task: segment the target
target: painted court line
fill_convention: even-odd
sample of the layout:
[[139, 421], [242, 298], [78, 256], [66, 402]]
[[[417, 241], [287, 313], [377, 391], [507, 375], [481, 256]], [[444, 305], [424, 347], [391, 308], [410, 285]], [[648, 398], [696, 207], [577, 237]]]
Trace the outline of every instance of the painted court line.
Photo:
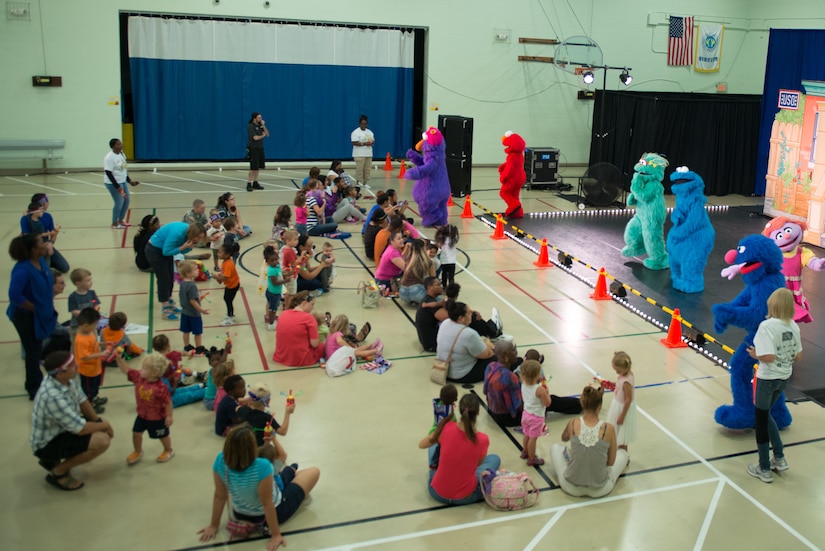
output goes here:
[[28, 186], [33, 186], [61, 193], [68, 195], [76, 195], [76, 194], [63, 189], [48, 186], [16, 178], [7, 176], [6, 179], [20, 183], [22, 183]]
[[238, 189], [235, 187], [217, 183], [209, 182], [202, 180], [177, 176], [171, 174], [159, 172], [155, 174], [162, 175], [162, 176], [190, 182], [199, 183], [212, 186], [233, 190]]
[[105, 184], [97, 184], [76, 179], [58, 175], [57, 178], [68, 181], [83, 184], [97, 188], [105, 188]]

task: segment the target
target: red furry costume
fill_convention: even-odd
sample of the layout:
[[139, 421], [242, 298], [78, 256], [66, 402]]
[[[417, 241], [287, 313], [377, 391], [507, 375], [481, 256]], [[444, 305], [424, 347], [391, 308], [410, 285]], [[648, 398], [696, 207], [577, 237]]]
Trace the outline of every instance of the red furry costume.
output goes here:
[[526, 181], [526, 174], [524, 168], [524, 160], [525, 140], [519, 135], [508, 130], [502, 138], [502, 143], [505, 147], [506, 161], [498, 167], [501, 185], [500, 196], [505, 202], [507, 206], [505, 217], [510, 218], [523, 218], [524, 214], [520, 199], [520, 192]]

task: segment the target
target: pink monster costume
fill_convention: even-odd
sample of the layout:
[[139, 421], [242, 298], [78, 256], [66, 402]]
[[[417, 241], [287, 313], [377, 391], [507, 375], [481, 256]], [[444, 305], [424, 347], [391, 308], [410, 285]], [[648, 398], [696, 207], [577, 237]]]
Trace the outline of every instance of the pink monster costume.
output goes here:
[[803, 293], [802, 282], [802, 268], [806, 266], [816, 271], [823, 271], [825, 267], [825, 259], [816, 257], [810, 249], [800, 246], [804, 232], [807, 228], [804, 222], [794, 222], [784, 217], [777, 217], [769, 222], [762, 234], [774, 241], [782, 252], [784, 261], [782, 272], [785, 277], [787, 288], [793, 292], [795, 304], [795, 313], [794, 320], [798, 323], [807, 323], [813, 321], [809, 311], [809, 304]]

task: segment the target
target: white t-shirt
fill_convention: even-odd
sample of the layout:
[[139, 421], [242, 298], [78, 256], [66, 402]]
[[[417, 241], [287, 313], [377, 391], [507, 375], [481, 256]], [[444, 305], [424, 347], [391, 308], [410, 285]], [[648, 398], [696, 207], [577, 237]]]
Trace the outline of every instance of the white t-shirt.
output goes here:
[[450, 238], [445, 238], [443, 245], [441, 247], [440, 257], [442, 264], [456, 264], [456, 249], [455, 245]]
[[[127, 161], [125, 156], [122, 152], [119, 154], [115, 154], [112, 150], [104, 157], [104, 171], [111, 171], [119, 184], [125, 183], [127, 180]], [[112, 184], [108, 177], [104, 174], [104, 184]]]
[[793, 362], [798, 353], [802, 351], [799, 326], [792, 319], [788, 324], [777, 318], [769, 318], [760, 323], [754, 339], [754, 344], [757, 356], [768, 355], [775, 355], [775, 361], [770, 363], [760, 361], [757, 375], [758, 379], [772, 380], [789, 378], [792, 373]]
[[[358, 126], [351, 134], [351, 142], [374, 142], [374, 135], [372, 131], [368, 129], [361, 130]], [[372, 145], [362, 145], [364, 146], [353, 145], [352, 154], [353, 158], [358, 157], [366, 157], [373, 158], [373, 149]]]
[[[210, 225], [210, 226], [207, 230], [206, 235], [209, 240], [210, 248], [214, 250], [219, 250], [224, 241], [223, 238], [225, 234], [225, 230], [223, 226], [216, 228]], [[210, 240], [216, 235], [219, 235], [214, 241]]]

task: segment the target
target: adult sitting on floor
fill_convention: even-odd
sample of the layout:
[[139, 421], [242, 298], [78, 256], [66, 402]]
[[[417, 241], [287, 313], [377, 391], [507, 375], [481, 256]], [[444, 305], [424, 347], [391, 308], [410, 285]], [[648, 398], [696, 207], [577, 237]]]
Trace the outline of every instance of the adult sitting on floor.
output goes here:
[[[483, 390], [487, 401], [488, 413], [500, 425], [506, 427], [520, 426], [523, 407], [520, 378], [511, 369], [521, 363], [521, 359], [517, 357], [517, 350], [511, 341], [500, 340], [495, 344], [494, 351], [497, 361], [490, 363], [485, 370]], [[546, 407], [546, 412], [555, 412], [567, 414], [576, 414], [582, 411], [579, 399], [571, 397], [561, 397], [550, 394], [551, 404]]]
[[404, 238], [400, 231], [391, 235], [388, 245], [381, 256], [378, 266], [375, 272], [375, 280], [378, 285], [388, 288], [392, 288], [392, 280], [401, 276], [406, 266], [406, 255], [410, 244], [404, 242]]
[[286, 543], [280, 531], [280, 526], [295, 514], [303, 501], [308, 496], [319, 480], [320, 470], [315, 467], [297, 470], [297, 464], [286, 467], [279, 473], [281, 480], [276, 480], [272, 462], [259, 456], [254, 429], [246, 422], [230, 430], [224, 444], [223, 451], [218, 454], [213, 464], [213, 477], [215, 489], [210, 524], [199, 531], [201, 542], [209, 542], [218, 532], [222, 513], [231, 499], [232, 515], [236, 520], [253, 526], [266, 523], [270, 538], [266, 549], [273, 551]]
[[423, 281], [426, 293], [419, 305], [416, 312], [415, 323], [419, 342], [425, 352], [435, 352], [437, 347], [437, 336], [440, 323], [448, 318], [444, 305], [445, 301], [439, 298], [443, 290], [440, 279], [436, 277], [428, 277]]
[[316, 265], [312, 265], [312, 256], [314, 247], [312, 239], [308, 234], [301, 234], [298, 239], [297, 254], [298, 252], [297, 287], [297, 291], [311, 291], [316, 294], [322, 294], [330, 291], [330, 281], [332, 270], [332, 264], [331, 259], [326, 258]]
[[67, 491], [79, 490], [85, 483], [71, 477], [71, 469], [94, 459], [106, 451], [114, 434], [111, 425], [96, 414], [77, 381], [78, 367], [73, 355], [67, 351], [55, 351], [45, 359], [44, 366], [48, 374], [38, 390], [34, 400], [30, 445], [41, 466], [50, 472], [45, 479], [55, 487]]
[[365, 225], [365, 230], [362, 236], [364, 245], [365, 255], [369, 259], [374, 260], [375, 241], [378, 233], [388, 225], [388, 220], [386, 215], [382, 209], [378, 209], [373, 212], [368, 224]]
[[402, 233], [405, 241], [420, 239], [420, 232], [400, 216], [396, 215], [389, 216], [389, 223], [387, 227], [381, 230], [376, 234], [374, 246], [374, 259], [377, 267], [382, 256], [388, 245], [390, 236], [394, 233], [398, 232]]
[[[460, 505], [478, 502], [484, 500], [478, 476], [487, 469], [498, 470], [501, 458], [493, 454], [487, 455], [489, 444], [489, 437], [485, 434], [477, 431], [475, 425], [480, 410], [479, 399], [474, 394], [465, 394], [459, 402], [460, 422], [456, 423], [453, 415], [449, 415], [440, 421], [435, 430], [420, 441], [419, 448], [428, 449], [428, 458], [430, 467], [428, 489], [431, 496], [437, 501], [450, 505]], [[439, 455], [436, 469], [432, 469], [435, 459], [436, 444], [438, 444]]]
[[[209, 220], [206, 211], [206, 203], [201, 199], [195, 199], [193, 202], [192, 208], [183, 216], [182, 221], [188, 224], [198, 223], [208, 228], [209, 226]], [[198, 247], [208, 247], [210, 242], [204, 239], [195, 244]]]
[[424, 281], [427, 277], [435, 276], [435, 268], [433, 263], [426, 251], [426, 245], [423, 240], [417, 239], [410, 242], [410, 247], [407, 253], [406, 264], [399, 283], [399, 298], [409, 304], [416, 307], [426, 297], [426, 290], [424, 285]]
[[[475, 330], [480, 336], [488, 338], [492, 340], [500, 339], [512, 341], [513, 337], [502, 332], [503, 326], [499, 312], [497, 308], [493, 307], [491, 313], [491, 317], [488, 321], [484, 319], [479, 312], [473, 310], [473, 316], [469, 326]], [[459, 297], [461, 286], [457, 283], [453, 283], [448, 285], [443, 289], [447, 300], [456, 301]], [[446, 309], [442, 315], [446, 318]]]
[[448, 301], [446, 307], [448, 318], [440, 325], [437, 337], [437, 359], [446, 360], [451, 354], [451, 360], [447, 375], [448, 380], [455, 383], [477, 383], [483, 381], [486, 367], [491, 362], [496, 360], [492, 344], [488, 339], [484, 339], [473, 329], [469, 327], [473, 312], [464, 302]]
[[316, 364], [324, 355], [325, 348], [319, 337], [318, 323], [312, 313], [314, 306], [314, 298], [306, 291], [301, 291], [293, 296], [290, 303], [290, 309], [282, 313], [276, 326], [276, 346], [272, 360], [286, 366], [298, 367]]
[[568, 422], [562, 434], [562, 441], [570, 443], [568, 447], [568, 460], [564, 455], [564, 447], [555, 443], [551, 448], [551, 463], [549, 474], [556, 479], [564, 492], [575, 497], [587, 496], [597, 498], [609, 494], [628, 463], [628, 456], [625, 450], [617, 448], [616, 431], [610, 423], [599, 420], [599, 413], [602, 407], [603, 389], [585, 386], [580, 399], [583, 410], [583, 415]]

